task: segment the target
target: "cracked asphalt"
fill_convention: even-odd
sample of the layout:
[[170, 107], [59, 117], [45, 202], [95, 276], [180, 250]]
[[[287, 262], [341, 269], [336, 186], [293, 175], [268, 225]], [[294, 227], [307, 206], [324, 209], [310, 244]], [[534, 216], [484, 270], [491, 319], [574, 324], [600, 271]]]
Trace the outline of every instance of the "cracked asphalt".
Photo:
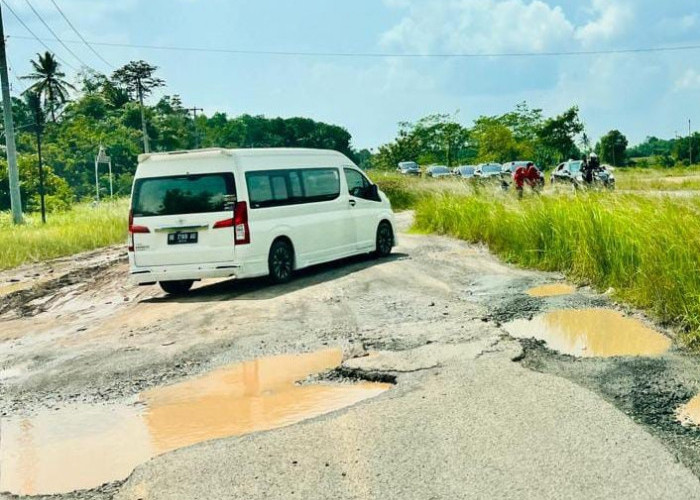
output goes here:
[[[0, 413], [6, 416], [26, 415], [75, 403], [101, 405], [126, 401], [144, 390], [183, 380], [230, 364], [276, 354], [311, 352], [338, 346], [345, 353], [342, 367], [324, 378], [359, 378], [396, 382], [393, 389], [355, 406], [276, 430], [207, 442], [162, 455], [138, 466], [131, 475], [97, 489], [50, 497], [57, 499], [282, 499], [631, 498], [699, 498], [700, 490], [695, 461], [697, 431], [672, 426], [670, 405], [687, 401], [700, 387], [693, 357], [676, 349], [660, 360], [579, 360], [548, 351], [541, 343], [511, 339], [501, 325], [553, 308], [618, 307], [607, 298], [584, 289], [573, 296], [536, 300], [523, 293], [532, 286], [561, 280], [561, 276], [517, 269], [501, 263], [482, 248], [448, 238], [402, 233], [395, 254], [387, 260], [352, 259], [302, 272], [291, 284], [273, 287], [262, 281], [205, 283], [186, 298], [167, 298], [157, 288], [136, 288], [126, 283], [127, 266], [121, 249], [110, 249], [81, 257], [0, 274]], [[398, 215], [403, 230], [410, 226], [410, 213]], [[14, 290], [2, 296], [2, 284], [11, 284]], [[17, 290], [25, 282], [34, 287]]]

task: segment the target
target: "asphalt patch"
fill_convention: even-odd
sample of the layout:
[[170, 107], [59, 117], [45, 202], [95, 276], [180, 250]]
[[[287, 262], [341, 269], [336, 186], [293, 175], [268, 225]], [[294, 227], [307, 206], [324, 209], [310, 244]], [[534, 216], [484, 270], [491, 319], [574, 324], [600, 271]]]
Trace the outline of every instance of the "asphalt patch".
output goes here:
[[544, 342], [532, 339], [520, 339], [523, 352], [515, 361], [534, 371], [562, 377], [597, 393], [661, 440], [678, 459], [700, 479], [700, 427], [682, 426], [677, 419], [676, 409], [687, 403], [700, 391], [700, 366], [694, 356], [680, 351], [673, 351], [659, 358], [634, 357], [602, 358], [578, 358], [562, 354], [548, 349]]

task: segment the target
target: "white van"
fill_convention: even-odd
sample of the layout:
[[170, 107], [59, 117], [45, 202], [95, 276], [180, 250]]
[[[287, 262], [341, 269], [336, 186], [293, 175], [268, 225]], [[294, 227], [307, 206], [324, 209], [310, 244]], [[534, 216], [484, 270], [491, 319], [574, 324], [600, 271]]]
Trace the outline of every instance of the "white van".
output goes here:
[[210, 278], [249, 278], [269, 275], [274, 282], [285, 282], [291, 279], [293, 271], [317, 264], [359, 254], [374, 253], [379, 256], [388, 256], [396, 242], [393, 214], [389, 200], [346, 156], [334, 151], [295, 149], [212, 149], [141, 155], [134, 181], [129, 219], [129, 251], [130, 273], [133, 282], [140, 285], [159, 284], [169, 294], [185, 294], [195, 281]]

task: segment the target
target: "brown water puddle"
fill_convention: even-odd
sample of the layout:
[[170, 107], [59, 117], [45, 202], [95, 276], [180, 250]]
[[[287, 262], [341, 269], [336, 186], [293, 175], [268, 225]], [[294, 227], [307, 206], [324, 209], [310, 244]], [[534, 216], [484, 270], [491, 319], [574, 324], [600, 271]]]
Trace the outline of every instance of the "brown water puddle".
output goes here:
[[691, 400], [691, 401], [677, 409], [676, 414], [677, 418], [682, 424], [687, 425], [700, 426], [700, 395], [698, 395]]
[[15, 292], [25, 290], [31, 288], [39, 282], [18, 282], [0, 286], [0, 297], [8, 295]]
[[536, 287], [527, 291], [527, 294], [533, 297], [541, 298], [561, 296], [574, 294], [576, 292], [576, 288], [570, 285], [562, 284], [551, 284]]
[[523, 338], [536, 338], [546, 341], [549, 348], [568, 354], [580, 357], [647, 356], [661, 355], [671, 347], [671, 340], [660, 333], [649, 328], [639, 321], [625, 317], [618, 312], [604, 309], [593, 309], [589, 310], [574, 310], [556, 311], [537, 317], [530, 321], [518, 320], [504, 326], [512, 336]]
[[296, 381], [339, 366], [342, 361], [342, 351], [329, 350], [312, 354], [279, 356], [257, 360], [218, 370], [192, 380], [142, 393], [135, 405], [113, 406], [82, 406], [43, 412], [30, 418], [9, 418], [0, 420], [0, 491], [9, 491], [16, 494], [55, 494], [96, 487], [104, 483], [126, 478], [136, 466], [157, 455], [205, 441], [282, 427], [337, 410], [378, 395], [390, 388], [389, 384], [362, 383], [350, 385], [295, 385]]

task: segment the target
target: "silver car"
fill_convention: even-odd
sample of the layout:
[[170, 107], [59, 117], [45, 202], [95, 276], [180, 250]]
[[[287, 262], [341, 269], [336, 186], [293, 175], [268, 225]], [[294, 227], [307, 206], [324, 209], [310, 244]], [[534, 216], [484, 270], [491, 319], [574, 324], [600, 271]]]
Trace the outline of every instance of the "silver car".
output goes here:
[[451, 171], [447, 166], [439, 165], [434, 165], [429, 167], [426, 171], [426, 176], [433, 178], [448, 177], [452, 175]]
[[453, 173], [456, 176], [461, 178], [470, 179], [474, 178], [476, 174], [477, 167], [472, 165], [465, 165], [459, 166], [454, 168]]
[[486, 163], [478, 166], [475, 172], [475, 176], [482, 179], [487, 180], [500, 180], [503, 167], [501, 164], [495, 163]]
[[421, 172], [419, 165], [415, 162], [399, 162], [397, 170], [401, 175], [410, 175], [419, 176]]

